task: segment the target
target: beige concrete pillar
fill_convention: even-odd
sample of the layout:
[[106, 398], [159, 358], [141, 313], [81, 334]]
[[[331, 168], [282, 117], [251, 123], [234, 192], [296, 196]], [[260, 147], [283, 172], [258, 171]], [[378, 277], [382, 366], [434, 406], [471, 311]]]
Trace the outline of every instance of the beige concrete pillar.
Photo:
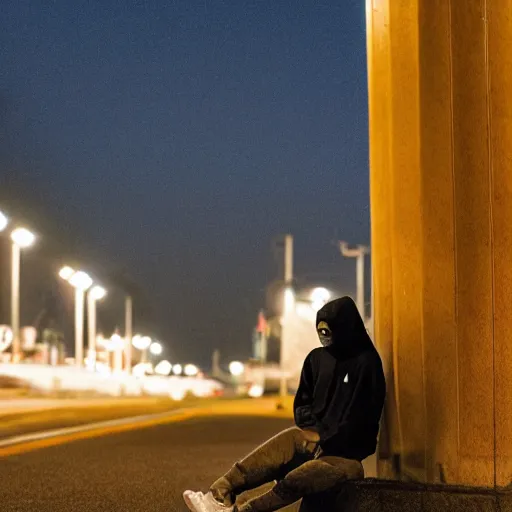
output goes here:
[[401, 455], [403, 470], [415, 479], [477, 485], [506, 485], [512, 478], [512, 421], [510, 412], [512, 401], [512, 315], [508, 295], [512, 289], [512, 14], [512, 5], [506, 0], [367, 0], [372, 229], [376, 341], [388, 369], [390, 389], [386, 420], [390, 450]]

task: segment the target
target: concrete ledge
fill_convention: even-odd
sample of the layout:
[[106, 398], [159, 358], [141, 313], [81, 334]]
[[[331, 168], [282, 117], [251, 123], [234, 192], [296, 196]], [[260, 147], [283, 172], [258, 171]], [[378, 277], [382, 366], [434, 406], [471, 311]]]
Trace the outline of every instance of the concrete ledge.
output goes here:
[[299, 512], [412, 512], [512, 512], [512, 490], [505, 489], [495, 490], [484, 488], [473, 488], [442, 485], [426, 485], [374, 479], [366, 479], [361, 481], [347, 482], [340, 491], [314, 496], [304, 500]]

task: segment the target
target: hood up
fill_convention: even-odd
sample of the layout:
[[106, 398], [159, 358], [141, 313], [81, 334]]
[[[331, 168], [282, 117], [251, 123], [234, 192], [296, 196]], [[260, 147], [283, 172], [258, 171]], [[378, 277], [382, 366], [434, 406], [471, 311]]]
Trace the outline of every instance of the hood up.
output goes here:
[[363, 352], [370, 350], [375, 350], [356, 305], [350, 297], [343, 297], [325, 304], [317, 313], [316, 327], [322, 344], [335, 356], [344, 358], [353, 357]]

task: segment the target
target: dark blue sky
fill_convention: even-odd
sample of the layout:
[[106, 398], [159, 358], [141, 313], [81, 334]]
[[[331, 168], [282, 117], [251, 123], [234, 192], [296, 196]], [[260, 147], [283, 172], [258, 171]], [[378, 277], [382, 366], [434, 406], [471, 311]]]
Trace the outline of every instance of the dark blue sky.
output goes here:
[[331, 275], [335, 285], [351, 287], [353, 280], [353, 262], [344, 262], [329, 243], [337, 234], [353, 242], [369, 241], [366, 64], [363, 2], [334, 0], [293, 2], [230, 0], [132, 1], [4, 0], [0, 6], [0, 92], [8, 135], [4, 162], [18, 162], [2, 170], [3, 177], [22, 168], [25, 187], [38, 187], [62, 215], [61, 223], [80, 227], [82, 241], [127, 266], [149, 295], [154, 309], [155, 332], [167, 342], [171, 359], [186, 357], [207, 361], [212, 347], [219, 345], [230, 358], [249, 354], [250, 330], [263, 299], [263, 287], [276, 273], [271, 257], [272, 237], [288, 230], [295, 235], [297, 273]]

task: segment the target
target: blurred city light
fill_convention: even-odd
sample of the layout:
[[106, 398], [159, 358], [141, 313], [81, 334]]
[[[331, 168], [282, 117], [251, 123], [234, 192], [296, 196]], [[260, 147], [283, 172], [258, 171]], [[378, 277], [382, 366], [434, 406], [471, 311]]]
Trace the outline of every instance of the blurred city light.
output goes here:
[[124, 345], [124, 340], [119, 334], [115, 333], [109, 338], [111, 339], [107, 341], [106, 346], [107, 346], [107, 350], [111, 351], [120, 350]]
[[92, 288], [89, 292], [90, 297], [94, 300], [99, 300], [103, 299], [106, 295], [107, 294], [106, 289], [102, 287], [97, 285], [93, 287]]
[[321, 287], [316, 287], [318, 288], [313, 289], [310, 296], [310, 300], [312, 301], [312, 309], [316, 312], [322, 308], [330, 299], [332, 295], [330, 291], [325, 288]]
[[176, 401], [180, 401], [184, 398], [186, 393], [185, 390], [181, 389], [174, 389], [170, 391], [170, 398]]
[[0, 325], [0, 353], [10, 347], [13, 340], [13, 333], [11, 327], [7, 325]]
[[136, 349], [141, 350], [140, 345], [141, 347], [141, 336], [137, 334], [138, 335], [133, 336], [132, 340], [132, 344]]
[[264, 390], [263, 386], [257, 384], [253, 384], [249, 389], [248, 394], [251, 398], [258, 398], [262, 396], [264, 392]]
[[69, 279], [69, 283], [75, 288], [84, 291], [88, 290], [91, 286], [94, 283], [88, 274], [82, 271], [76, 271]]
[[238, 361], [232, 361], [229, 365], [229, 370], [232, 376], [240, 376], [244, 373], [245, 369], [245, 367], [243, 363]]
[[65, 266], [59, 270], [59, 276], [63, 279], [67, 281], [72, 277], [75, 272], [74, 269], [68, 266]]
[[162, 354], [163, 348], [161, 344], [157, 342], [155, 342], [151, 344], [149, 348], [151, 354], [154, 355], [158, 355]]
[[323, 301], [323, 302], [327, 302], [331, 297], [331, 292], [325, 288], [321, 287], [318, 287], [314, 289], [313, 290], [310, 297], [312, 302]]
[[148, 336], [143, 336], [142, 338], [141, 336], [140, 344], [142, 348], [142, 350], [145, 350], [151, 345], [152, 341], [150, 337]]
[[7, 226], [9, 222], [8, 217], [2, 212], [0, 212], [0, 232], [4, 231]]
[[199, 371], [198, 367], [192, 364], [186, 364], [184, 368], [184, 372], [186, 376], [196, 376], [199, 372]]
[[295, 306], [295, 295], [293, 290], [291, 287], [287, 287], [284, 293], [284, 310], [285, 314], [293, 311]]
[[183, 370], [182, 365], [178, 364], [174, 365], [172, 370], [175, 375], [181, 375]]
[[167, 376], [171, 373], [172, 367], [171, 363], [166, 360], [162, 360], [164, 361], [160, 361], [156, 366], [155, 365], [154, 372], [160, 375]]
[[150, 363], [139, 363], [134, 366], [132, 370], [132, 374], [136, 377], [142, 377], [148, 373], [152, 373], [152, 367]]
[[26, 248], [31, 246], [35, 241], [35, 235], [27, 229], [23, 228], [16, 228], [11, 234], [11, 239], [18, 247], [22, 248]]

